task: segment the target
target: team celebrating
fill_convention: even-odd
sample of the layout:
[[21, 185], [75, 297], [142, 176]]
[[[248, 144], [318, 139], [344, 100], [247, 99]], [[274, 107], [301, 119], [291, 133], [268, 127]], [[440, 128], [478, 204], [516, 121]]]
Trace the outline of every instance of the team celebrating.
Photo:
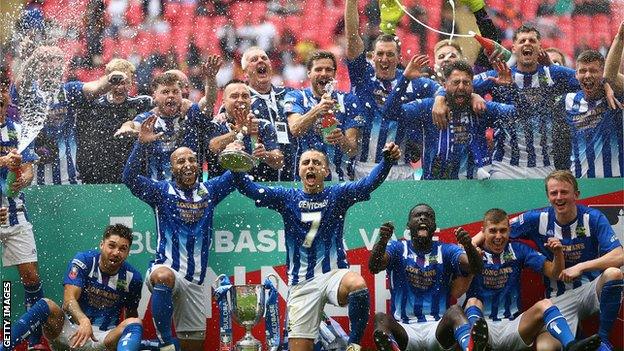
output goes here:
[[[61, 82], [55, 99], [40, 101], [47, 80], [19, 75], [11, 82], [5, 74], [0, 83], [0, 174], [2, 198], [0, 237], [3, 267], [16, 267], [24, 287], [26, 312], [12, 324], [11, 339], [0, 350], [10, 351], [27, 341], [29, 350], [47, 350], [42, 337], [53, 350], [143, 350], [143, 322], [137, 314], [143, 285], [151, 291], [151, 311], [160, 351], [216, 349], [218, 340], [206, 340], [206, 315], [211, 300], [205, 290], [216, 206], [235, 191], [280, 214], [284, 225], [288, 287], [286, 315], [289, 351], [314, 351], [325, 304], [347, 306], [349, 320], [348, 351], [360, 351], [366, 327], [373, 324], [375, 346], [382, 351], [415, 350], [598, 350], [622, 349], [609, 340], [622, 303], [624, 250], [603, 212], [576, 203], [581, 193], [576, 179], [624, 176], [624, 76], [620, 71], [624, 49], [624, 22], [620, 26], [606, 58], [591, 49], [578, 54], [575, 70], [562, 66], [541, 47], [539, 30], [525, 24], [515, 30], [511, 51], [516, 61], [507, 63], [500, 51], [480, 54], [475, 67], [467, 62], [458, 43], [447, 39], [435, 45], [433, 75], [428, 73], [429, 55], [415, 54], [402, 69], [400, 42], [393, 34], [380, 34], [369, 54], [359, 33], [358, 0], [345, 0], [346, 63], [351, 84], [350, 92], [334, 90], [338, 59], [329, 51], [314, 51], [307, 63], [308, 88], [275, 87], [271, 62], [263, 48], [252, 46], [243, 53], [241, 65], [247, 80], [232, 80], [222, 88], [222, 105], [218, 107], [216, 77], [223, 60], [211, 54], [202, 65], [204, 96], [197, 104], [188, 99], [188, 77], [178, 69], [165, 72], [152, 79], [152, 96], [128, 96], [134, 82], [135, 66], [119, 57], [106, 64], [106, 74], [93, 82]], [[415, 204], [407, 216], [408, 240], [393, 240], [394, 224], [383, 222], [367, 263], [372, 274], [387, 271], [391, 311], [370, 317], [370, 294], [363, 276], [349, 269], [344, 241], [344, 227], [349, 207], [368, 199], [385, 180], [418, 180], [471, 179], [543, 179], [549, 207], [510, 217], [503, 209], [493, 208], [484, 213], [481, 232], [471, 234], [459, 227], [455, 232], [457, 244], [435, 241], [437, 212], [427, 203]], [[37, 249], [22, 190], [33, 182], [37, 184], [88, 184], [121, 183], [155, 211], [158, 239], [155, 256], [145, 274], [128, 263], [133, 231], [121, 224], [106, 226], [98, 250], [79, 252], [69, 262], [64, 276], [62, 304], [45, 297], [37, 263]], [[20, 117], [34, 101], [48, 104], [46, 123], [32, 143], [19, 153]], [[64, 52], [44, 44], [33, 51], [22, 66], [36, 73], [61, 68]], [[543, 276], [546, 296], [532, 306], [521, 306], [522, 269], [526, 267]], [[257, 162], [248, 173], [222, 169], [217, 160], [220, 153], [235, 150], [248, 152]], [[482, 0], [461, 0], [472, 10], [482, 35], [497, 39]], [[580, 322], [597, 313], [599, 322], [597, 335], [581, 335]], [[392, 27], [383, 11], [395, 1], [382, 0], [382, 27]], [[300, 186], [266, 186], [265, 181], [300, 182]], [[210, 179], [202, 178], [202, 163], [210, 164]], [[422, 164], [422, 175], [418, 176], [414, 164]], [[555, 150], [570, 150], [562, 159]]]

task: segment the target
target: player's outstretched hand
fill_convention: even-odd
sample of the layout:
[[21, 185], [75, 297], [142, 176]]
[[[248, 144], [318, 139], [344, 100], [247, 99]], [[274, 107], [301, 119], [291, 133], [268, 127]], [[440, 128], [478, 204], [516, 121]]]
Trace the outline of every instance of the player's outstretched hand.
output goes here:
[[163, 134], [163, 132], [156, 133], [154, 130], [154, 126], [157, 120], [157, 117], [153, 115], [145, 120], [141, 125], [138, 137], [139, 142], [145, 144], [153, 142], [161, 138]]
[[450, 110], [446, 102], [446, 98], [442, 96], [436, 96], [434, 102], [432, 109], [432, 117], [434, 125], [440, 130], [448, 128], [448, 123], [450, 119]]
[[388, 241], [391, 237], [394, 231], [394, 226], [392, 222], [387, 222], [383, 224], [382, 224], [379, 230], [380, 240], [381, 241], [383, 241], [387, 243]]
[[392, 142], [390, 143], [385, 144], [383, 151], [384, 159], [389, 162], [395, 162], [399, 160], [401, 156], [401, 152], [399, 146]]
[[550, 66], [554, 64], [550, 58], [550, 57], [546, 51], [542, 49], [539, 53], [538, 56], [538, 63], [543, 66]]
[[427, 55], [414, 55], [409, 62], [403, 73], [404, 76], [409, 79], [415, 79], [421, 77], [421, 70], [429, 65], [429, 59]]
[[85, 318], [80, 321], [76, 333], [71, 336], [69, 342], [70, 340], [70, 346], [72, 349], [76, 348], [80, 348], [84, 346], [89, 339], [90, 339], [96, 342], [99, 341], [94, 337], [92, 326], [88, 318]]
[[208, 57], [202, 66], [202, 75], [207, 79], [214, 79], [216, 76], [223, 63], [223, 59], [218, 55], [213, 55], [208, 56]]
[[501, 61], [498, 61], [492, 64], [497, 73], [497, 77], [489, 77], [486, 79], [493, 81], [497, 85], [509, 85], [513, 83], [512, 78], [511, 71], [507, 64]]
[[124, 137], [131, 138], [136, 138], [140, 132], [131, 126], [124, 124], [114, 133], [114, 137], [119, 138], [126, 138]]
[[473, 110], [476, 114], [480, 114], [486, 111], [487, 108], [485, 99], [478, 94], [472, 92], [471, 97], [471, 106]]
[[461, 246], [465, 248], [471, 246], [472, 246], [472, 240], [470, 234], [465, 230], [461, 227], [460, 227], [455, 230], [455, 234], [458, 244], [463, 245]]

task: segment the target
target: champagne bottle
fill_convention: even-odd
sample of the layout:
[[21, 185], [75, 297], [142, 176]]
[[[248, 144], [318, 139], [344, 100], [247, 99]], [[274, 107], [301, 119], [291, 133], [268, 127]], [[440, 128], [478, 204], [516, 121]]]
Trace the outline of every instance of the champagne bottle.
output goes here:
[[491, 55], [497, 49], [502, 55], [502, 60], [506, 62], [512, 57], [512, 53], [497, 42], [488, 38], [482, 37], [481, 35], [475, 34], [474, 37], [481, 45], [484, 49], [487, 55]]
[[12, 186], [21, 176], [22, 171], [20, 166], [14, 168], [10, 168], [8, 173], [6, 182], [7, 186], [7, 197], [13, 198], [19, 194], [19, 191], [16, 191], [12, 190]]

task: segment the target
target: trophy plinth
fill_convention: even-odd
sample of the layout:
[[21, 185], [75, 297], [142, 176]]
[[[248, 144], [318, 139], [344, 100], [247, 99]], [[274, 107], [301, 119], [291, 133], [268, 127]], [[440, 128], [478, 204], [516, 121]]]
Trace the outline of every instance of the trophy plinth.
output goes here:
[[254, 168], [258, 163], [257, 159], [244, 151], [244, 144], [243, 140], [244, 136], [240, 131], [236, 136], [237, 140], [232, 143], [230, 147], [227, 148], [219, 154], [218, 161], [222, 168], [236, 172], [248, 172]]
[[243, 285], [233, 286], [230, 291], [232, 304], [232, 314], [236, 322], [245, 327], [245, 336], [240, 341], [236, 343], [236, 350], [241, 351], [261, 351], [261, 342], [253, 337], [251, 331], [254, 326], [259, 322], [264, 314], [265, 299], [264, 288], [260, 283], [255, 285]]

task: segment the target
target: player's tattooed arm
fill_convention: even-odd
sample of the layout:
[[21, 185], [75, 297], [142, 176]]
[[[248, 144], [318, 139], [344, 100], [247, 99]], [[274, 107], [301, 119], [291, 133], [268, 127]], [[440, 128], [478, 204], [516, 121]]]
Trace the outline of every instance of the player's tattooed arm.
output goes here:
[[473, 246], [471, 237], [467, 231], [460, 227], [456, 229], [455, 234], [458, 243], [463, 246], [463, 247], [466, 252], [466, 256], [462, 255], [460, 258], [460, 266], [462, 270], [467, 273], [477, 274], [481, 274], [483, 267], [483, 262], [480, 254], [477, 249]]
[[217, 87], [216, 76], [223, 62], [222, 58], [217, 55], [210, 55], [202, 66], [202, 74], [204, 78], [204, 97], [199, 102], [200, 111], [207, 116], [211, 116], [213, 111], [217, 96]]
[[372, 250], [371, 255], [369, 259], [368, 266], [371, 273], [376, 274], [386, 269], [389, 261], [389, 257], [386, 252], [386, 248], [387, 244], [391, 237], [394, 231], [393, 223], [387, 222], [380, 227], [379, 232], [379, 240], [375, 244]]
[[364, 44], [362, 39], [359, 34], [359, 25], [358, 2], [357, 0], [347, 0], [345, 6], [344, 20], [345, 24], [345, 36], [347, 40], [347, 45], [346, 56], [348, 60], [353, 60], [359, 56], [364, 50]]
[[67, 314], [79, 325], [77, 331], [70, 338], [70, 348], [78, 348], [84, 346], [86, 342], [90, 339], [94, 341], [98, 341], [94, 336], [91, 322], [81, 309], [78, 302], [83, 288], [74, 285], [66, 284], [64, 288], [63, 310]]
[[543, 274], [552, 279], [557, 280], [559, 276], [565, 267], [565, 260], [563, 252], [563, 247], [559, 239], [552, 237], [551, 236], [545, 244], [546, 248], [553, 252], [553, 261], [544, 261]]

